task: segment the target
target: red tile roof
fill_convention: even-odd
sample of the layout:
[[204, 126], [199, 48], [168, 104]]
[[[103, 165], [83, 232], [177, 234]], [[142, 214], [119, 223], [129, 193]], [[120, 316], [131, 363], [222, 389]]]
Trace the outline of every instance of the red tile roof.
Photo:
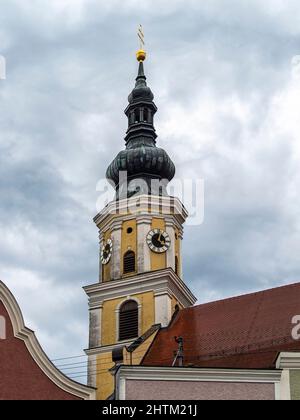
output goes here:
[[279, 351], [300, 351], [300, 341], [295, 341], [292, 337], [292, 318], [296, 315], [300, 315], [300, 283], [294, 284], [196, 306], [181, 310], [168, 327], [160, 330], [142, 362], [142, 365], [170, 366], [174, 359], [174, 351], [178, 349], [174, 337], [182, 336], [184, 340], [184, 365], [191, 365], [199, 367], [242, 368], [271, 368], [275, 366], [275, 361]]

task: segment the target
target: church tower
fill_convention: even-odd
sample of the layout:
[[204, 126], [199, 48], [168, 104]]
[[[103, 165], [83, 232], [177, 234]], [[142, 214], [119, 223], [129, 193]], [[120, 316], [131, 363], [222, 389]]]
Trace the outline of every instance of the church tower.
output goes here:
[[138, 70], [135, 86], [128, 98], [128, 105], [125, 111], [128, 121], [128, 128], [125, 138], [125, 149], [120, 152], [108, 167], [106, 176], [115, 189], [115, 199], [104, 208], [94, 219], [99, 230], [100, 246], [100, 274], [98, 283], [85, 287], [89, 300], [90, 323], [89, 332], [89, 347], [86, 351], [88, 358], [88, 379], [89, 385], [96, 387], [98, 399], [106, 399], [114, 392], [114, 380], [110, 370], [114, 365], [113, 356], [116, 352], [123, 353], [123, 364], [139, 364], [159, 329], [168, 325], [175, 311], [193, 305], [196, 299], [182, 279], [181, 243], [183, 236], [183, 225], [187, 217], [187, 212], [178, 198], [169, 196], [166, 187], [175, 175], [175, 167], [167, 152], [156, 146], [156, 132], [154, 126], [154, 117], [157, 110], [152, 91], [147, 85], [144, 71], [145, 51], [142, 49], [137, 52]]

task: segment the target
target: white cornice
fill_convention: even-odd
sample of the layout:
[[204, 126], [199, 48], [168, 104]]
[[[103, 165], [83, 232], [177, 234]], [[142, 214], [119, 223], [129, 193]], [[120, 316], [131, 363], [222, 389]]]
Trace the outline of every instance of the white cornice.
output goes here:
[[276, 368], [281, 369], [300, 369], [300, 352], [281, 352], [278, 357], [276, 363]]
[[29, 329], [25, 326], [23, 317], [20, 309], [13, 295], [12, 294], [2, 281], [0, 281], [0, 299], [3, 303], [8, 314], [13, 327], [14, 336], [24, 342], [30, 354], [38, 366], [53, 383], [66, 392], [85, 400], [95, 400], [96, 396], [95, 389], [86, 386], [78, 383], [68, 378], [54, 366], [42, 349], [33, 331]]
[[85, 291], [89, 297], [89, 301], [90, 309], [97, 307], [104, 301], [131, 295], [152, 291], [156, 294], [160, 294], [167, 293], [175, 296], [184, 307], [188, 307], [194, 305], [197, 300], [196, 298], [187, 286], [175, 273], [171, 268], [161, 270], [153, 271], [146, 273], [142, 273], [134, 276], [102, 283], [99, 283], [84, 287]]
[[136, 366], [129, 366], [121, 365], [116, 374], [116, 383], [117, 399], [122, 400], [126, 399], [126, 380], [160, 381], [198, 382], [208, 382], [261, 383], [269, 383], [275, 385], [275, 389], [280, 386], [282, 370], [253, 370], [225, 369], [213, 369], [177, 367], [158, 367]]
[[[187, 210], [178, 198], [174, 197], [163, 197], [143, 195], [129, 199], [125, 199], [108, 203], [101, 212], [97, 214], [94, 220], [97, 226], [103, 229], [110, 223], [112, 219], [123, 219], [127, 217], [139, 215], [164, 216], [168, 216], [172, 215], [178, 222], [180, 226], [183, 224], [188, 216]], [[139, 206], [135, 206], [138, 200]], [[150, 205], [151, 211], [147, 211]]]
[[269, 383], [275, 383], [280, 382], [282, 370], [259, 370], [255, 369], [251, 370], [233, 369], [217, 369], [177, 367], [158, 367], [136, 366], [130, 366], [122, 365], [119, 370], [120, 377], [128, 379], [159, 380], [194, 381], [211, 382], [246, 382]]
[[127, 347], [135, 341], [137, 339], [133, 339], [129, 341], [120, 341], [114, 344], [110, 345], [96, 347], [84, 350], [87, 355], [89, 356], [96, 355], [104, 353], [111, 352], [113, 349], [121, 347]]

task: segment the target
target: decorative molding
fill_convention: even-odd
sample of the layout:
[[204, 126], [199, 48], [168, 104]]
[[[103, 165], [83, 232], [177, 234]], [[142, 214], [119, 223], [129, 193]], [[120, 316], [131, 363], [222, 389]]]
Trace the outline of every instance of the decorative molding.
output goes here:
[[123, 222], [128, 221], [135, 219], [135, 215], [117, 215], [113, 214], [111, 215], [107, 215], [107, 218], [102, 221], [101, 225], [97, 225], [97, 226], [101, 231], [105, 232], [109, 230], [114, 231], [112, 230], [117, 230], [122, 227]]
[[86, 286], [84, 289], [89, 298], [89, 304], [90, 308], [97, 307], [106, 300], [110, 300], [130, 295], [134, 295], [147, 292], [162, 293], [168, 292], [171, 295], [175, 296], [179, 302], [184, 307], [188, 307], [194, 305], [197, 299], [186, 285], [175, 273], [170, 267], [162, 270], [153, 271], [146, 273], [139, 274], [125, 278], [108, 282]]
[[117, 399], [126, 399], [126, 380], [161, 381], [197, 382], [229, 382], [248, 383], [263, 383], [280, 384], [281, 378], [281, 371], [275, 370], [259, 370], [221, 369], [188, 368], [184, 367], [158, 367], [136, 366], [129, 366], [121, 365], [116, 374], [117, 386]]
[[114, 220], [113, 223], [112, 223], [110, 228], [112, 232], [116, 230], [118, 231], [118, 230], [122, 229], [123, 221], [125, 220]]
[[150, 224], [151, 226], [153, 217], [151, 214], [140, 214], [142, 215], [138, 215], [135, 217], [137, 222], [137, 225], [141, 225], [145, 224], [149, 225]]
[[121, 262], [120, 258], [121, 252], [122, 230], [122, 226], [119, 226], [119, 228], [112, 231], [111, 236], [113, 243], [112, 257], [111, 259], [110, 272], [111, 280], [114, 280], [120, 278], [121, 274]]
[[84, 351], [88, 356], [95, 355], [112, 352], [115, 348], [119, 348], [121, 344], [122, 345], [125, 347], [129, 346], [137, 339], [133, 339], [131, 340], [121, 341], [117, 343], [109, 345], [95, 347], [93, 348], [85, 349]]
[[300, 369], [300, 352], [281, 352], [278, 357], [276, 361], [276, 368], [279, 369]]
[[102, 269], [101, 252], [104, 241], [104, 236], [103, 232], [99, 231], [99, 282], [102, 282]]
[[181, 238], [183, 238], [183, 234], [184, 230], [183, 225], [179, 223], [177, 219], [173, 218], [175, 217], [171, 215], [167, 216], [164, 217], [165, 221], [166, 227], [174, 227], [174, 226], [178, 229], [179, 233], [180, 236], [181, 234]]
[[203, 368], [171, 367], [158, 367], [136, 366], [128, 366], [122, 365], [119, 370], [122, 376], [129, 379], [158, 380], [195, 381], [208, 382], [208, 381], [219, 382], [246, 382], [271, 383], [280, 382], [281, 378], [281, 370], [272, 370], [244, 369], [211, 369]]
[[96, 395], [95, 390], [86, 386], [73, 381], [67, 377], [60, 371], [57, 369], [44, 352], [39, 343], [33, 331], [29, 329], [25, 326], [23, 317], [20, 309], [14, 297], [4, 283], [0, 281], [0, 299], [3, 303], [11, 321], [13, 328], [14, 336], [24, 342], [30, 354], [38, 366], [53, 383], [66, 392], [85, 400], [96, 400]]
[[[163, 197], [147, 195], [139, 195], [141, 196], [110, 202], [101, 212], [97, 214], [94, 220], [97, 226], [102, 228], [111, 222], [112, 218], [117, 220], [119, 217], [122, 221], [126, 216], [145, 215], [151, 215], [151, 217], [159, 215], [163, 216], [163, 217], [171, 215], [177, 219], [179, 224], [182, 225], [188, 216], [188, 213], [181, 201], [176, 197]], [[136, 205], [137, 201], [139, 202], [139, 206]]]

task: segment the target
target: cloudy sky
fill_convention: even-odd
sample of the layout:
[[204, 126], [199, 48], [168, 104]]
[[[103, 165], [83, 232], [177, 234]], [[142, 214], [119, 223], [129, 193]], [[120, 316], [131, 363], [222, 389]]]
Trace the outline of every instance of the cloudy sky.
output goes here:
[[123, 146], [127, 121], [123, 112], [127, 104], [127, 96], [133, 86], [137, 68], [134, 55], [137, 48], [136, 29], [139, 23], [144, 24], [148, 54], [146, 71], [159, 111], [156, 118], [159, 145], [167, 150], [176, 164], [178, 178], [203, 178], [205, 183], [205, 219], [201, 226], [186, 227], [184, 239], [184, 279], [201, 302], [262, 289], [300, 280], [300, 170], [300, 3], [295, 0], [240, 1], [146, 0], [142, 2], [133, 0], [2, 0], [0, 18], [0, 53], [7, 61], [7, 79], [0, 81], [0, 278], [11, 288], [23, 310], [27, 325], [35, 330], [40, 341], [51, 358], [79, 355], [87, 347], [88, 325], [87, 300], [81, 286], [97, 282], [98, 232], [91, 219], [96, 214], [97, 184], [113, 157]]

